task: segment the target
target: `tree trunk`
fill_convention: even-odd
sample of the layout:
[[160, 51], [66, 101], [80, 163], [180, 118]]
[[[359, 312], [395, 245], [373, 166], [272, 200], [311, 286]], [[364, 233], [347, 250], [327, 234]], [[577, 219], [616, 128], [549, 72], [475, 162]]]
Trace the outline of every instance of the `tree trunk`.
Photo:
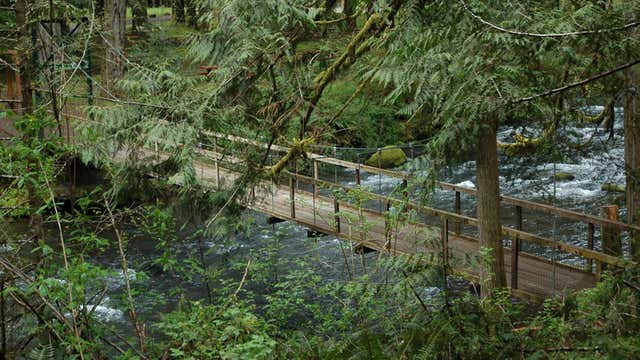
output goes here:
[[[628, 69], [625, 73], [625, 86], [626, 90], [624, 100], [624, 127], [626, 190], [627, 221], [629, 224], [640, 225], [640, 89], [637, 88], [640, 84], [638, 73], [632, 69]], [[631, 250], [632, 256], [635, 261], [640, 261], [640, 232], [632, 232], [631, 237]]]
[[478, 141], [478, 146], [476, 158], [477, 172], [477, 210], [480, 244], [481, 248], [490, 249], [490, 256], [481, 259], [480, 277], [482, 297], [491, 297], [495, 289], [506, 287], [506, 281], [500, 219], [500, 198], [497, 143], [496, 135], [497, 127], [497, 122], [491, 122], [489, 127], [480, 131]]
[[185, 0], [173, 0], [172, 5], [172, 17], [176, 22], [180, 23], [184, 23], [185, 21]]
[[108, 31], [105, 42], [106, 50], [105, 80], [108, 85], [122, 76], [124, 72], [124, 63], [123, 59], [125, 46], [126, 8], [126, 0], [105, 0], [105, 27]]
[[132, 9], [132, 17], [133, 15], [132, 24], [132, 31], [137, 32], [142, 31], [142, 29], [147, 22], [147, 0], [134, 0], [131, 5]]

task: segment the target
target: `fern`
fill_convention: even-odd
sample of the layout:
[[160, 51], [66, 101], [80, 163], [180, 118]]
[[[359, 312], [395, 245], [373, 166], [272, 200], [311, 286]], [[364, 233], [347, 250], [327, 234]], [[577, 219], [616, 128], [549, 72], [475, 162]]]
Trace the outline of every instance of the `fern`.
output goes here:
[[52, 344], [39, 344], [38, 346], [30, 351], [28, 355], [28, 360], [53, 360], [55, 357], [55, 350]]

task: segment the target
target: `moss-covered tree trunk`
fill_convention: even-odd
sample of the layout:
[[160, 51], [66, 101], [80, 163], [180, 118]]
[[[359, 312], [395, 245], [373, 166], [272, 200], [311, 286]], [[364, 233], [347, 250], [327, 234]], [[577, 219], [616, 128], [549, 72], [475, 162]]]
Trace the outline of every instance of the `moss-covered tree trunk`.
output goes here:
[[[640, 89], [637, 88], [640, 84], [638, 72], [630, 69], [625, 72], [625, 86], [626, 90], [624, 100], [624, 126], [625, 152], [626, 192], [627, 222], [636, 225], [640, 225]], [[633, 232], [631, 238], [631, 250], [634, 260], [640, 261], [640, 232]]]
[[476, 158], [477, 172], [477, 210], [480, 244], [481, 248], [490, 249], [490, 256], [482, 258], [482, 265], [480, 271], [481, 291], [483, 297], [491, 297], [495, 289], [506, 287], [506, 277], [505, 273], [503, 249], [501, 237], [500, 210], [500, 198], [497, 143], [496, 133], [497, 129], [497, 122], [493, 121], [485, 128], [479, 132]]

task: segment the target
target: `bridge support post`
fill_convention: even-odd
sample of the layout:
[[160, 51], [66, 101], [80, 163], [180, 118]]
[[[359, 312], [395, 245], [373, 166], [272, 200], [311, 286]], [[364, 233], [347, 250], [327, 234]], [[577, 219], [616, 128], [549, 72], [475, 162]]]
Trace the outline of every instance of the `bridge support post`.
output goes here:
[[448, 242], [449, 224], [449, 220], [445, 218], [442, 218], [441, 223], [441, 236], [443, 256], [443, 264], [445, 268], [448, 263], [449, 253]]
[[339, 203], [337, 197], [337, 195], [334, 195], [334, 210], [335, 216], [334, 214], [335, 227], [336, 233], [340, 233], [341, 230], [340, 225], [340, 218], [339, 214], [338, 214], [340, 210], [339, 207]]
[[[456, 214], [461, 215], [461, 195], [459, 191], [455, 191], [455, 203], [454, 205]], [[458, 234], [462, 233], [461, 232], [461, 223], [460, 221], [456, 221], [455, 226], [455, 232]]]
[[[622, 243], [619, 229], [612, 226], [602, 226], [602, 249], [605, 254], [615, 256], [622, 256]], [[617, 221], [619, 209], [617, 205], [601, 206], [601, 213], [603, 217], [613, 221]], [[607, 265], [602, 265], [598, 268], [607, 269]]]
[[386, 202], [385, 209], [384, 218], [385, 240], [384, 249], [388, 251], [391, 247], [391, 229], [392, 225], [389, 220], [390, 220], [390, 213], [391, 203], [388, 199]]
[[290, 195], [290, 199], [291, 207], [290, 211], [292, 220], [293, 218], [294, 220], [296, 216], [295, 209], [295, 181], [293, 177], [290, 177], [289, 179]]
[[355, 170], [355, 181], [357, 186], [360, 186], [361, 184], [361, 173], [359, 163], [358, 166]]
[[[595, 227], [593, 223], [589, 222], [588, 225], [588, 246], [589, 250], [593, 250], [594, 248], [594, 239]], [[587, 262], [587, 271], [591, 273], [593, 270], [593, 259], [588, 259]]]
[[313, 203], [313, 222], [315, 226], [317, 223], [316, 197], [317, 197], [319, 191], [318, 184], [318, 177], [319, 179], [318, 170], [318, 165], [317, 160], [313, 159], [312, 164], [313, 162], [313, 180], [314, 178], [313, 187], [313, 197], [312, 195]]
[[[515, 236], [512, 241], [511, 258], [511, 289], [518, 289], [518, 275], [519, 259], [519, 255], [521, 248], [521, 242], [519, 238]], [[522, 210], [522, 206], [516, 206], [516, 230], [522, 230], [523, 221]]]

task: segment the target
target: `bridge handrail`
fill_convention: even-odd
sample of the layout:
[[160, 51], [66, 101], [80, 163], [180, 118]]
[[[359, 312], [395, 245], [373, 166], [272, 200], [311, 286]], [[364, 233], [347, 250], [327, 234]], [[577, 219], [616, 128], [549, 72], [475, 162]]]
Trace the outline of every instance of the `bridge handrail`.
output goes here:
[[[555, 207], [550, 205], [537, 203], [508, 196], [501, 196], [501, 201], [507, 204], [521, 207], [526, 209], [538, 211], [549, 214], [556, 214], [563, 217], [583, 222], [596, 224], [602, 226], [610, 226], [625, 231], [640, 231], [640, 226], [630, 224], [601, 217]], [[314, 153], [307, 152], [307, 157], [318, 162], [335, 165], [367, 172], [405, 180], [418, 178], [414, 175], [352, 162], [329, 157]], [[224, 139], [235, 142], [239, 142], [249, 144], [260, 147], [266, 148], [267, 144], [237, 136], [206, 131], [205, 134], [211, 136]], [[436, 185], [441, 188], [446, 190], [450, 190], [474, 196], [478, 195], [475, 189], [445, 182], [437, 181]], [[281, 152], [287, 152], [290, 148], [279, 145], [272, 145], [270, 149]]]
[[[501, 230], [503, 235], [513, 237], [517, 237], [522, 240], [553, 248], [580, 256], [584, 258], [596, 260], [605, 263], [624, 268], [635, 266], [636, 263], [625, 259], [605, 254], [600, 252], [561, 242], [502, 225]], [[366, 192], [367, 195], [377, 200], [381, 200], [396, 205], [403, 205], [422, 213], [429, 214], [455, 222], [478, 227], [478, 219], [472, 217], [413, 203], [405, 200], [401, 200], [370, 192]], [[286, 172], [287, 175], [297, 180], [312, 184], [316, 184], [326, 188], [340, 189], [346, 192], [354, 189], [344, 185], [332, 183], [327, 181], [299, 174]]]

